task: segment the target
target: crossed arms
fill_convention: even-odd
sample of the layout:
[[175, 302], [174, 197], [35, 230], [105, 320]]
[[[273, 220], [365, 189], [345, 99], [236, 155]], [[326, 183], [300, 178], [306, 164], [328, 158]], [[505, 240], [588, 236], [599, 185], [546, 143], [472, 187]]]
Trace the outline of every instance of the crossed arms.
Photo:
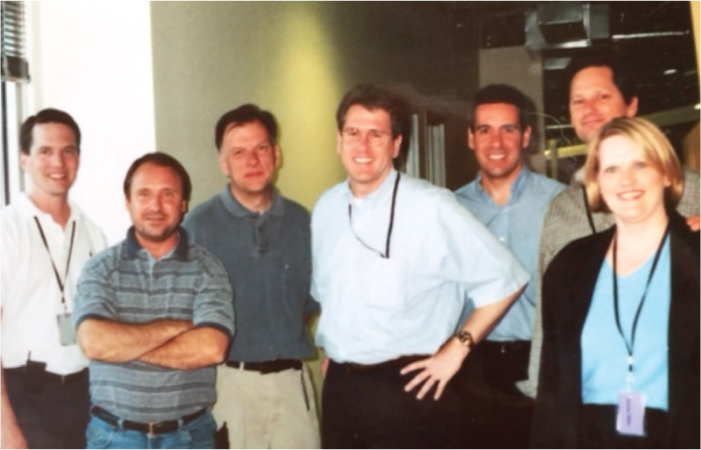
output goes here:
[[141, 324], [123, 323], [101, 318], [87, 318], [78, 325], [77, 334], [78, 342], [86, 356], [90, 359], [106, 362], [124, 362], [137, 360], [150, 364], [180, 370], [194, 369], [222, 362], [225, 357], [229, 342], [229, 336], [219, 329], [207, 326], [195, 327], [190, 320], [163, 319]]

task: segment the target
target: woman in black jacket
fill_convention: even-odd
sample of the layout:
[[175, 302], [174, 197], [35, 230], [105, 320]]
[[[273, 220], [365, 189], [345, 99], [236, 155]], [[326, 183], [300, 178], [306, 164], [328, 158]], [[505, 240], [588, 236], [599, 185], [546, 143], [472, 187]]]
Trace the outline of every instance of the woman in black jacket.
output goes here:
[[563, 249], [550, 264], [543, 280], [543, 315], [544, 341], [532, 439], [534, 447], [585, 448], [699, 448], [699, 353], [699, 234], [691, 232], [683, 219], [674, 210], [682, 192], [682, 171], [673, 149], [660, 130], [644, 119], [622, 118], [608, 123], [590, 145], [585, 170], [585, 183], [590, 205], [594, 211], [611, 211], [617, 224], [611, 229], [573, 242]]

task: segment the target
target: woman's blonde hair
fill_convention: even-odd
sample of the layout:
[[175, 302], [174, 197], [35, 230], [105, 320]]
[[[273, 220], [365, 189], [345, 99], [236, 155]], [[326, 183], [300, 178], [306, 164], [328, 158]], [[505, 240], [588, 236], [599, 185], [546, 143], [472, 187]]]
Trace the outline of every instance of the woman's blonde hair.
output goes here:
[[621, 136], [627, 138], [643, 150], [646, 159], [654, 168], [667, 177], [670, 184], [665, 190], [665, 206], [669, 209], [675, 209], [681, 197], [683, 188], [683, 173], [681, 165], [671, 144], [659, 128], [644, 118], [623, 118], [615, 119], [603, 126], [593, 141], [589, 144], [587, 158], [584, 168], [584, 182], [590, 207], [593, 212], [610, 212], [601, 195], [597, 179], [600, 168], [599, 159], [599, 150], [602, 143], [605, 139], [615, 136]]

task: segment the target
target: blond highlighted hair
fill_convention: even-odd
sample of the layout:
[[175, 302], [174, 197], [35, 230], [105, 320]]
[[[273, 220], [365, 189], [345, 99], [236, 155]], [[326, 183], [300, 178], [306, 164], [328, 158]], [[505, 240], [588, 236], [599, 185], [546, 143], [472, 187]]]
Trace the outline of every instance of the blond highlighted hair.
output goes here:
[[654, 168], [667, 177], [670, 183], [669, 187], [665, 188], [665, 206], [669, 209], [675, 209], [681, 197], [683, 188], [683, 171], [677, 156], [672, 146], [661, 130], [655, 125], [646, 119], [626, 117], [615, 119], [603, 126], [597, 135], [589, 145], [587, 158], [584, 168], [584, 182], [590, 207], [593, 212], [610, 212], [601, 195], [597, 179], [600, 168], [599, 159], [599, 150], [603, 141], [610, 137], [617, 136], [625, 137], [642, 149], [646, 159]]

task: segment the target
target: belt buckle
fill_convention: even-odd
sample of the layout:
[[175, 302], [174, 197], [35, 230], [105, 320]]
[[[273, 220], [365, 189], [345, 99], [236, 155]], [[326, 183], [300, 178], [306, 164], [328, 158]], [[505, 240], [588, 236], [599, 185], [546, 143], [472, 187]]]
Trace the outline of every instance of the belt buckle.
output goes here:
[[154, 422], [148, 422], [148, 434], [152, 435], [156, 434], [156, 432], [154, 426], [158, 424]]
[[67, 375], [61, 375], [60, 378], [60, 383], [61, 385], [65, 385], [67, 382]]

